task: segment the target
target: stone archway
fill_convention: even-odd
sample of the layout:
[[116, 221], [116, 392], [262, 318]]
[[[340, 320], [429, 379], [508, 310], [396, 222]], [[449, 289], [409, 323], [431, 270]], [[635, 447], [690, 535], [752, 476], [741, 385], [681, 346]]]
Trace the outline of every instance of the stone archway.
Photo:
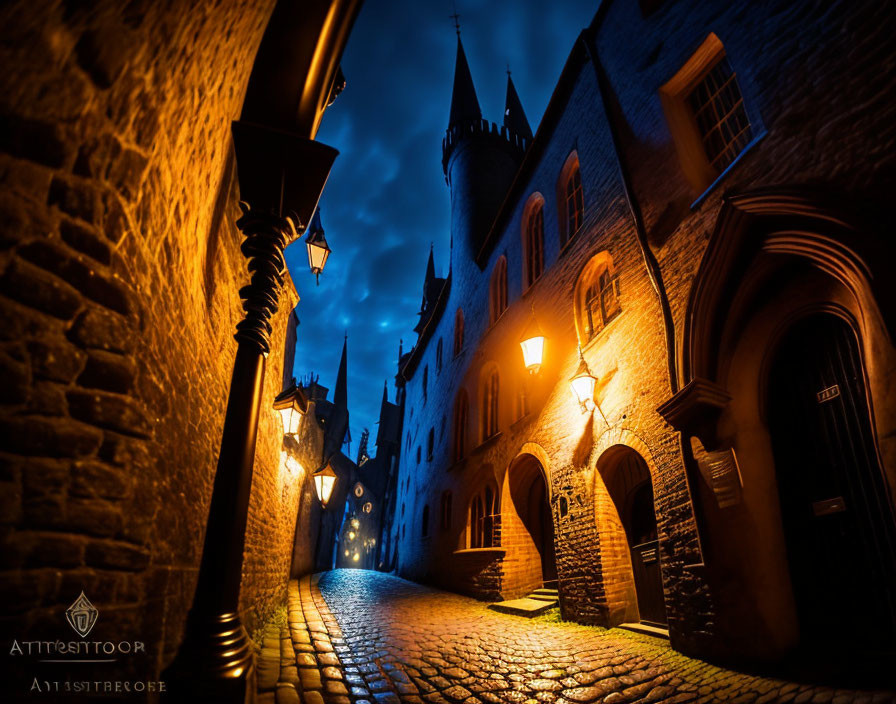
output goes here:
[[550, 502], [550, 490], [545, 467], [535, 454], [522, 453], [511, 464], [505, 481], [502, 505], [502, 544], [507, 550], [504, 568], [504, 595], [521, 595], [543, 586], [556, 587], [557, 575], [554, 526]]
[[598, 459], [595, 492], [601, 551], [601, 565], [607, 597], [610, 625], [616, 625], [622, 622], [642, 622], [664, 628], [667, 622], [660, 564], [660, 552], [651, 476], [647, 463], [637, 451], [625, 445], [617, 444], [606, 449]]

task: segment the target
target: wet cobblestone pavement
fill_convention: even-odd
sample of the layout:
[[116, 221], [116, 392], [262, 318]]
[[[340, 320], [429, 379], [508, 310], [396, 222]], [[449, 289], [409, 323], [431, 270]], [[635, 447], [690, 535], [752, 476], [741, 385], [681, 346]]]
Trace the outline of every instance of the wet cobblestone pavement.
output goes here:
[[[338, 570], [320, 575], [317, 586], [305, 577], [301, 600], [296, 583], [291, 584], [289, 620], [292, 646], [303, 646], [290, 663], [289, 637], [282, 639], [280, 682], [268, 671], [267, 693], [260, 696], [260, 704], [304, 701], [308, 704], [471, 704], [508, 702], [518, 704], [612, 704], [619, 702], [895, 702], [896, 693], [844, 690], [745, 675], [684, 656], [672, 650], [665, 641], [632, 633], [570, 624], [533, 621], [488, 610], [485, 603], [411, 583], [383, 573], [357, 570]], [[303, 631], [301, 620], [311, 613], [312, 620]], [[295, 687], [283, 681], [283, 670]]]

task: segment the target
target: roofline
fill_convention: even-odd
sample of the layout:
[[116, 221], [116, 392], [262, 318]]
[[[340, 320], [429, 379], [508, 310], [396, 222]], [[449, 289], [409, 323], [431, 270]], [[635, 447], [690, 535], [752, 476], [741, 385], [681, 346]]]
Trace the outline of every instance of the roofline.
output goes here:
[[452, 276], [450, 270], [436, 302], [434, 310], [426, 325], [418, 335], [417, 342], [409, 353], [408, 359], [404, 366], [400, 368], [399, 374], [406, 382], [410, 380], [422, 355], [422, 351], [431, 336], [434, 329], [434, 324], [440, 319], [446, 305], [451, 286]]
[[594, 40], [611, 4], [609, 0], [600, 0], [599, 6], [589, 25], [580, 32], [568, 56], [554, 90], [536, 131], [513, 180], [475, 259], [480, 269], [484, 269], [488, 258], [500, 235], [525, 183], [537, 164], [538, 160], [547, 144], [572, 90], [574, 73], [579, 70], [588, 61], [588, 53], [584, 50], [583, 41]]

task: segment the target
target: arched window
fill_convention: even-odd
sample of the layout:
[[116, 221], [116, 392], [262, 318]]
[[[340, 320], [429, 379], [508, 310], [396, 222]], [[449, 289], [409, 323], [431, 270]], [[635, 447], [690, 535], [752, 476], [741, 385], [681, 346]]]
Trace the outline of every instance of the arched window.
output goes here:
[[433, 459], [434, 441], [434, 428], [430, 428], [428, 435], [427, 444], [427, 460], [431, 461]]
[[491, 486], [487, 485], [483, 490], [476, 494], [471, 501], [469, 513], [468, 535], [470, 548], [476, 548], [491, 547], [500, 545], [500, 514], [496, 494]]
[[436, 354], [436, 363], [437, 373], [441, 371], [442, 367], [443, 357], [443, 339], [440, 337], [437, 343]]
[[507, 307], [507, 266], [506, 257], [502, 255], [495, 264], [490, 283], [490, 321], [493, 325], [501, 315]]
[[454, 355], [455, 357], [459, 355], [463, 349], [464, 343], [464, 315], [462, 309], [458, 309], [455, 316], [454, 337]]
[[541, 276], [544, 266], [544, 199], [540, 193], [534, 193], [529, 199], [524, 211], [523, 228], [524, 278], [526, 289], [530, 286]]
[[452, 493], [449, 491], [443, 491], [441, 498], [441, 530], [449, 530], [451, 526], [452, 502]]
[[573, 150], [562, 170], [558, 184], [558, 198], [560, 218], [560, 241], [562, 247], [574, 236], [583, 223], [584, 217], [584, 209], [583, 190], [577, 153]]
[[421, 536], [425, 538], [429, 533], [429, 505], [424, 505], [422, 513], [421, 532]]
[[608, 252], [604, 251], [592, 257], [580, 276], [576, 286], [575, 304], [580, 340], [590, 341], [612, 320], [621, 312], [619, 280], [614, 268], [612, 259]]
[[457, 396], [455, 403], [453, 430], [453, 460], [457, 462], [465, 457], [466, 449], [467, 417], [468, 418], [469, 407], [467, 395], [465, 390], [461, 389]]
[[498, 369], [493, 367], [485, 377], [482, 392], [481, 421], [482, 425], [482, 440], [490, 438], [498, 432], [499, 383]]

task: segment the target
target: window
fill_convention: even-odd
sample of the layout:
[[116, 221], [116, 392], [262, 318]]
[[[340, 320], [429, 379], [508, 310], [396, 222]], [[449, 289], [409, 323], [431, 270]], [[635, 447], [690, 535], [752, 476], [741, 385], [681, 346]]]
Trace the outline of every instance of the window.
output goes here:
[[540, 193], [531, 195], [524, 212], [523, 228], [524, 276], [524, 281], [527, 288], [533, 284], [542, 274], [544, 265], [544, 200]]
[[491, 486], [487, 486], [473, 498], [470, 505], [468, 530], [469, 548], [475, 548], [492, 547], [500, 545], [500, 515], [494, 491]]
[[562, 247], [573, 237], [582, 225], [584, 218], [584, 208], [583, 191], [577, 154], [574, 150], [568, 158], [562, 170], [558, 184], [558, 198], [560, 218], [560, 242]]
[[459, 355], [463, 349], [464, 343], [464, 317], [462, 309], [458, 309], [455, 316], [454, 337], [454, 350], [453, 352], [455, 357]]
[[495, 264], [490, 283], [490, 323], [494, 324], [507, 307], [507, 274], [506, 257], [502, 255]]
[[561, 518], [565, 518], [568, 514], [568, 499], [564, 496], [559, 497], [559, 513]]
[[453, 447], [453, 459], [455, 462], [464, 458], [466, 451], [466, 444], [467, 422], [469, 405], [467, 395], [465, 390], [461, 389], [456, 399], [454, 412], [453, 435], [454, 440]]
[[434, 439], [434, 428], [430, 428], [428, 435], [427, 444], [427, 460], [430, 461], [433, 459]]
[[423, 370], [422, 387], [424, 402], [425, 403], [427, 399], [428, 389], [428, 365], [425, 365]]
[[576, 287], [575, 303], [580, 339], [586, 342], [594, 338], [611, 321], [621, 312], [619, 280], [608, 252], [601, 252], [593, 257], [582, 272]]
[[440, 337], [437, 343], [436, 354], [436, 363], [437, 373], [441, 371], [442, 367], [443, 355], [443, 339]]
[[486, 375], [482, 396], [482, 410], [481, 414], [482, 428], [482, 439], [485, 440], [495, 435], [498, 431], [499, 374], [497, 368], [492, 368], [490, 372]]
[[449, 530], [451, 526], [452, 500], [452, 493], [449, 491], [443, 491], [441, 498], [441, 530]]
[[661, 100], [684, 174], [695, 190], [702, 192], [736, 159], [753, 138], [753, 130], [735, 74], [721, 42], [715, 34], [710, 34], [689, 60], [660, 90]]
[[422, 513], [421, 530], [421, 537], [428, 537], [429, 531], [429, 505], [424, 505]]

